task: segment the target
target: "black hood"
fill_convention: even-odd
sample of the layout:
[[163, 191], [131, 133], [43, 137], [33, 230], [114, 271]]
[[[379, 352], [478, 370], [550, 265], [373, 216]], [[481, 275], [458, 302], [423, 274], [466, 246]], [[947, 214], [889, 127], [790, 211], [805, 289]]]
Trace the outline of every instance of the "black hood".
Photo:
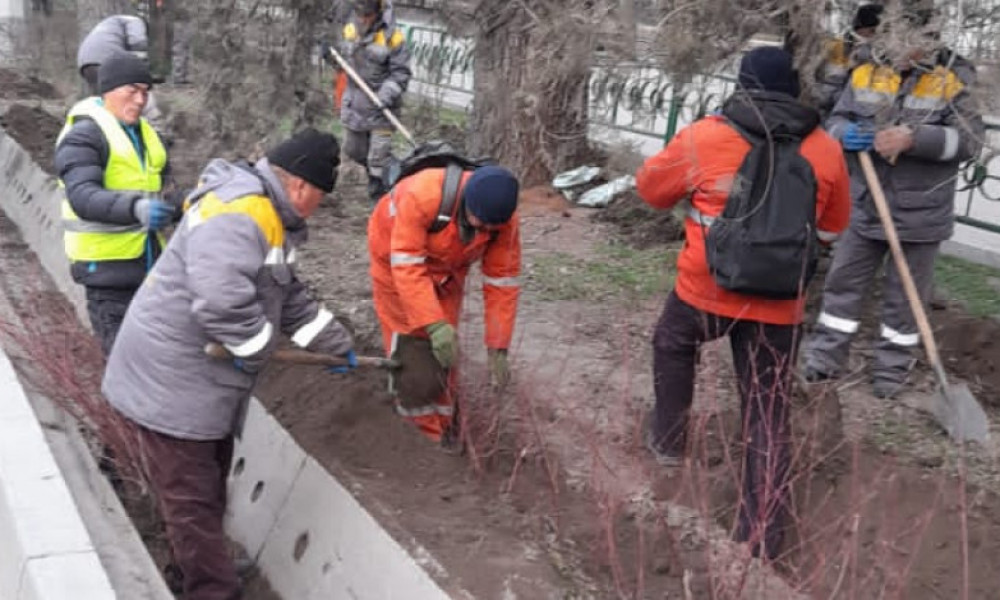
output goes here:
[[738, 91], [725, 102], [721, 114], [730, 121], [750, 134], [760, 137], [786, 137], [803, 138], [819, 126], [820, 116], [816, 110], [802, 104], [787, 94], [754, 90], [750, 91]]

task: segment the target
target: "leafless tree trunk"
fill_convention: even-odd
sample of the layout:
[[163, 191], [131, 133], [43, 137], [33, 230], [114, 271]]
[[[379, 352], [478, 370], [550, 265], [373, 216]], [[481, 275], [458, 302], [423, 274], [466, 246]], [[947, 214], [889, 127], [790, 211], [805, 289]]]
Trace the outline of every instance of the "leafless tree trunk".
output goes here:
[[587, 95], [589, 70], [597, 26], [600, 21], [593, 10], [583, 11], [584, 2], [481, 0], [473, 10], [475, 40], [475, 92], [470, 144], [473, 151], [495, 157], [518, 173], [526, 185], [548, 180], [554, 172], [573, 165], [587, 155]]

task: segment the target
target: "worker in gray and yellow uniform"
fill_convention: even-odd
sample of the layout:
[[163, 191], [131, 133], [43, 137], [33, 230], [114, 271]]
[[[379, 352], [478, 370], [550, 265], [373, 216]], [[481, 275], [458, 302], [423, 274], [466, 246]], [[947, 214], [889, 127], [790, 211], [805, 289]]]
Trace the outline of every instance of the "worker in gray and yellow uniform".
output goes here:
[[129, 54], [117, 54], [101, 63], [98, 76], [98, 96], [84, 99], [72, 107], [57, 142], [54, 165], [66, 192], [62, 207], [65, 251], [70, 262], [73, 280], [85, 286], [90, 321], [105, 354], [109, 353], [130, 301], [162, 249], [164, 241], [159, 232], [176, 220], [180, 213], [178, 203], [163, 199], [164, 178], [168, 170], [167, 153], [158, 135], [141, 114], [152, 84], [152, 79], [146, 62]]
[[[403, 33], [397, 28], [387, 0], [354, 0], [352, 4], [354, 13], [352, 19], [344, 26], [341, 49], [345, 59], [377, 96], [382, 105], [395, 111], [400, 108], [402, 98], [411, 77], [410, 58]], [[341, 119], [345, 131], [344, 152], [353, 160], [367, 167], [369, 181], [368, 190], [371, 200], [377, 200], [387, 191], [382, 178], [384, 169], [391, 155], [392, 125], [379, 108], [353, 81], [349, 80], [342, 100]]]
[[829, 40], [826, 49], [827, 56], [817, 71], [816, 83], [812, 93], [814, 104], [824, 119], [828, 117], [842, 91], [846, 85], [850, 71], [856, 66], [871, 59], [871, 49], [870, 42], [876, 34], [884, 8], [879, 4], [863, 4], [856, 10], [850, 30], [841, 37]]
[[[309, 129], [280, 144], [254, 164], [213, 159], [199, 177], [199, 187], [187, 197], [191, 205], [154, 268], [136, 295], [107, 364], [102, 389], [110, 404], [134, 426], [141, 463], [165, 525], [174, 560], [181, 574], [184, 600], [234, 600], [241, 597], [241, 586], [222, 526], [226, 507], [226, 487], [234, 441], [256, 380], [284, 334], [299, 348], [345, 356], [349, 366], [357, 366], [350, 335], [332, 314], [313, 299], [296, 273], [296, 248], [308, 238], [307, 221], [335, 185], [340, 148], [334, 136]], [[204, 348], [210, 341], [222, 345], [233, 357], [227, 361], [207, 357]]]
[[[983, 137], [983, 121], [972, 92], [976, 79], [974, 65], [941, 46], [932, 9], [907, 11], [902, 27], [890, 33], [901, 41], [890, 65], [871, 61], [857, 67], [827, 122], [827, 128], [848, 153], [852, 195], [852, 220], [837, 248], [824, 288], [822, 309], [813, 335], [807, 340], [805, 376], [808, 381], [822, 381], [845, 373], [852, 336], [860, 327], [864, 297], [888, 252], [886, 236], [855, 152], [873, 150], [874, 164], [907, 260], [923, 302], [927, 302], [932, 285], [935, 258], [941, 242], [953, 233], [955, 181], [961, 163], [978, 155]], [[898, 274], [891, 260], [884, 265], [881, 319], [872, 372], [873, 393], [880, 397], [890, 397], [901, 389], [913, 364], [912, 349], [920, 344], [917, 329]]]

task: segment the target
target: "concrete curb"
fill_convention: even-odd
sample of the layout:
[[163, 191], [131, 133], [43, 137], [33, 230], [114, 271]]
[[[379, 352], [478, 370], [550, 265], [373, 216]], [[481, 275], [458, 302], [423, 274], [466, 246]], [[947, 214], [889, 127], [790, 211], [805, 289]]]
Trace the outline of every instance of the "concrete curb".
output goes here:
[[113, 599], [117, 597], [111, 585], [65, 480], [48, 445], [41, 426], [6, 355], [0, 352], [0, 387], [5, 401], [0, 406], [0, 597], [13, 600], [62, 600], [66, 598], [85, 600]]
[[[441, 569], [426, 551], [420, 551], [421, 561], [414, 560], [340, 484], [293, 441], [287, 432], [254, 400], [242, 441], [238, 445], [230, 487], [231, 498], [226, 527], [232, 538], [245, 546], [281, 597], [296, 599], [442, 600], [448, 598], [422, 567]], [[61, 292], [73, 303], [82, 323], [89, 323], [82, 289], [72, 281], [63, 249], [59, 210], [62, 194], [54, 178], [45, 173], [17, 143], [0, 128], [0, 173], [5, 177], [0, 189], [0, 207], [17, 227]], [[72, 489], [80, 505], [104, 508], [87, 514], [86, 525], [96, 539], [95, 528], [100, 528], [106, 547], [85, 546], [99, 568], [101, 559], [118, 598], [160, 600], [171, 597], [130, 521], [94, 524], [107, 519], [107, 513], [125, 513], [98, 472], [93, 460], [80, 439], [59, 462], [73, 472], [65, 477], [83, 482]], [[53, 596], [12, 596], [0, 587], [0, 598], [98, 599], [106, 596], [87, 596], [77, 592]], [[9, 536], [0, 522], [0, 586], [8, 563], [2, 545]], [[57, 420], [67, 421], [71, 418], [50, 405], [46, 405]], [[36, 415], [21, 416], [41, 432]], [[6, 480], [5, 463], [0, 462], [0, 476]]]

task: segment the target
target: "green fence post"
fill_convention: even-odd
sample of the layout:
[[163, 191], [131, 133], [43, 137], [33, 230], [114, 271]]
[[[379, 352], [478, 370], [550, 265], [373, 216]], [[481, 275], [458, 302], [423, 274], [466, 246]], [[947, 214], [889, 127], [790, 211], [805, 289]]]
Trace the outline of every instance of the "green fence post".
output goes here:
[[677, 89], [674, 89], [670, 103], [670, 108], [668, 114], [667, 126], [663, 140], [665, 146], [672, 138], [676, 133], [680, 110], [682, 106], [682, 98]]

